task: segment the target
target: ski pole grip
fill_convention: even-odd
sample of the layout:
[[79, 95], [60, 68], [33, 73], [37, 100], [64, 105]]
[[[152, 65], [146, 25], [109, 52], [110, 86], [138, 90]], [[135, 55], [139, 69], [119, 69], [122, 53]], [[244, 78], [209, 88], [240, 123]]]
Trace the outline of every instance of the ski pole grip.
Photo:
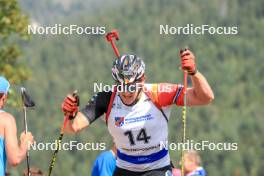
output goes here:
[[76, 97], [77, 103], [78, 107], [80, 103], [79, 94], [78, 96], [78, 92], [79, 91], [75, 90], [72, 95], [75, 99]]
[[[80, 99], [78, 93], [78, 92], [76, 89], [72, 94], [73, 97], [76, 98], [77, 104], [78, 107], [80, 104]], [[73, 120], [76, 116], [78, 112], [77, 111], [74, 115], [70, 115], [69, 118], [71, 120]]]

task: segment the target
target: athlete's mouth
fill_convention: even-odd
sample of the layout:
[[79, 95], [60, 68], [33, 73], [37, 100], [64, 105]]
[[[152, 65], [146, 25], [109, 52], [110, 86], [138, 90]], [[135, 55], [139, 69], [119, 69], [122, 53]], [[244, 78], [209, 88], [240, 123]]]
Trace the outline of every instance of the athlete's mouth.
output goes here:
[[123, 98], [128, 100], [132, 98], [134, 96], [130, 95], [126, 96], [127, 95], [123, 95]]

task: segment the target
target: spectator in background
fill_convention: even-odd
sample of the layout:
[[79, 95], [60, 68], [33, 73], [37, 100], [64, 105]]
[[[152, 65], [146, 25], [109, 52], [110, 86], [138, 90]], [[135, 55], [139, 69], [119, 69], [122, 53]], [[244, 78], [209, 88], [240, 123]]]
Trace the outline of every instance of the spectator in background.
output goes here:
[[116, 166], [116, 154], [117, 150], [115, 146], [114, 146], [111, 150], [105, 151], [100, 154], [96, 159], [93, 166], [92, 171], [92, 176], [112, 176], [115, 170]]
[[184, 164], [185, 176], [206, 176], [206, 173], [204, 169], [201, 165], [201, 159], [197, 151], [191, 150], [185, 152], [183, 158], [184, 156]]
[[175, 176], [181, 176], [181, 170], [177, 168], [173, 168], [172, 171], [172, 175]]

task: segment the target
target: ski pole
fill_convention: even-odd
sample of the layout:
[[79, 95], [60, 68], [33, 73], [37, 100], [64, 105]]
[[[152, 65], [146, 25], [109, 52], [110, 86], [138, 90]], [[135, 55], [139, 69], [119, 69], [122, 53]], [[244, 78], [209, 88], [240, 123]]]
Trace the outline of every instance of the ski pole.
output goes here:
[[[186, 130], [187, 114], [187, 94], [188, 78], [188, 72], [185, 70], [183, 70], [184, 74], [183, 83], [184, 88], [183, 86], [184, 100], [184, 105], [182, 109], [182, 143], [184, 144], [186, 140]], [[181, 176], [184, 176], [184, 149], [182, 149], [181, 156]], [[183, 51], [184, 50], [180, 50], [180, 55]], [[186, 47], [185, 50], [186, 52]]]
[[[61, 147], [61, 143], [64, 135], [64, 131], [70, 118], [68, 115], [65, 115], [64, 119], [63, 124], [60, 131], [60, 135], [58, 139], [57, 141], [56, 139], [56, 149], [53, 154], [52, 157], [49, 168], [49, 172], [48, 176], [51, 176], [52, 171], [55, 165], [56, 159], [57, 159], [57, 155]], [[77, 90], [75, 90], [72, 95], [73, 95], [73, 97], [77, 98], [77, 104], [79, 107], [79, 99], [77, 93], [78, 93]]]
[[[29, 132], [28, 131], [27, 118], [27, 108], [33, 108], [35, 105], [34, 101], [30, 98], [30, 96], [26, 93], [26, 89], [23, 87], [21, 87], [21, 96], [23, 104], [24, 118], [24, 125], [25, 133]], [[27, 165], [27, 174], [28, 176], [32, 175], [30, 173], [30, 155], [28, 150], [27, 153], [26, 157]]]
[[[186, 129], [187, 113], [186, 115], [187, 111], [187, 89], [188, 75], [187, 71], [184, 71], [184, 81], [183, 79], [184, 85], [184, 89], [183, 87], [184, 95], [184, 105], [182, 109], [182, 143], [184, 144], [186, 140]], [[181, 175], [184, 176], [184, 151], [182, 148], [181, 159]]]

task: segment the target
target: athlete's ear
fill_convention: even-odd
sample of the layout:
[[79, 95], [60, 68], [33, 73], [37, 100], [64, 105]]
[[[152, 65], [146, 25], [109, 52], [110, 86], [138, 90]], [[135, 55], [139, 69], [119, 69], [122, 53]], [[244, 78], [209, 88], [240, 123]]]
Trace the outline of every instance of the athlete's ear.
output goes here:
[[4, 93], [0, 93], [0, 105], [3, 105], [4, 103], [4, 98], [5, 94]]
[[144, 84], [146, 79], [144, 78], [142, 81], [143, 85]]
[[2, 100], [0, 100], [3, 105], [6, 103], [8, 95], [6, 94], [4, 94], [1, 99]]
[[140, 78], [140, 82], [145, 83], [146, 78], [145, 74]]

